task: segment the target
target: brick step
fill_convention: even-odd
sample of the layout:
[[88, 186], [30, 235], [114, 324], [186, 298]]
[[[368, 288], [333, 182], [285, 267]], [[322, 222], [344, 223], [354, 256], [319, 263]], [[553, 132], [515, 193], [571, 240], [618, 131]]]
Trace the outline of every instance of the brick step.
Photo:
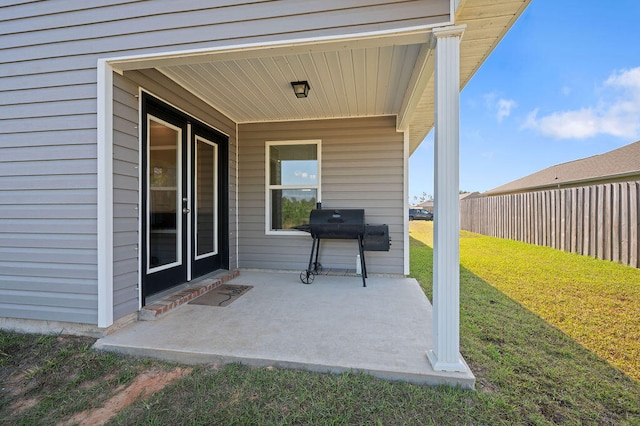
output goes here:
[[206, 276], [200, 279], [186, 287], [168, 295], [142, 308], [138, 315], [138, 320], [156, 320], [163, 317], [175, 309], [233, 279], [240, 275], [238, 270], [230, 271], [217, 271], [211, 276]]

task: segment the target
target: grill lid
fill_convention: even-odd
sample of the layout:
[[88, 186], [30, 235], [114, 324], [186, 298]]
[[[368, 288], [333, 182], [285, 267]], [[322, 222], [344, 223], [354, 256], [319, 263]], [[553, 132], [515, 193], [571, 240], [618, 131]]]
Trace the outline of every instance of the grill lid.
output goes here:
[[326, 209], [315, 209], [311, 211], [309, 224], [312, 237], [316, 238], [331, 239], [357, 239], [363, 235], [365, 224], [365, 213], [364, 209], [344, 209], [340, 210]]

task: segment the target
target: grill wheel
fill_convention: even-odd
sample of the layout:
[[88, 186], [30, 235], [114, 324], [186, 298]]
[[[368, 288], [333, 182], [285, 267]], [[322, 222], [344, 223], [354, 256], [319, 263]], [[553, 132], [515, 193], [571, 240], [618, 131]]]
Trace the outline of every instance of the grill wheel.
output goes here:
[[300, 280], [305, 284], [310, 284], [314, 281], [315, 277], [315, 273], [314, 272], [310, 270], [305, 270], [307, 271], [302, 271], [300, 274]]

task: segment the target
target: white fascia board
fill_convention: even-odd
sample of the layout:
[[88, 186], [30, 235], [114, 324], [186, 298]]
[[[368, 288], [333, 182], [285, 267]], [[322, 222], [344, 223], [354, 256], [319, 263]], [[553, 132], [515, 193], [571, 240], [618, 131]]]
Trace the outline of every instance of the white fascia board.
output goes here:
[[105, 328], [113, 325], [113, 144], [113, 70], [106, 60], [100, 58], [97, 65], [97, 245], [98, 327]]
[[429, 82], [433, 77], [435, 61], [432, 40], [422, 45], [412, 73], [411, 79], [407, 88], [399, 114], [397, 125], [399, 131], [407, 130], [414, 113], [415, 109], [419, 103], [426, 88]]

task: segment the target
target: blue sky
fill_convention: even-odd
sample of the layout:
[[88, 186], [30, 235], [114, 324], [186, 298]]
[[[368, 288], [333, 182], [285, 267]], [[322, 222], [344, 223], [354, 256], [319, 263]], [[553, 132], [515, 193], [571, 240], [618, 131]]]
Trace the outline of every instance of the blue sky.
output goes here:
[[[636, 0], [619, 0], [608, 2], [592, 0], [532, 0], [530, 5], [460, 94], [460, 190], [483, 192], [550, 166], [609, 151], [640, 139], [640, 3]], [[410, 203], [423, 193], [433, 195], [433, 130], [410, 158]]]

